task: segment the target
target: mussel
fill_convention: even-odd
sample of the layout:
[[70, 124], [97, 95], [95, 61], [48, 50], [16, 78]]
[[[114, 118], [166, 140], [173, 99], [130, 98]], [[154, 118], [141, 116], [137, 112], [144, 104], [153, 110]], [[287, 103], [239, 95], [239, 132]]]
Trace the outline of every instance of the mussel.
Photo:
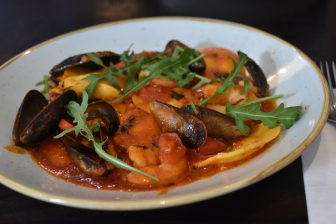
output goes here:
[[177, 108], [157, 101], [153, 101], [150, 105], [150, 110], [158, 124], [163, 132], [170, 132], [177, 133], [181, 139], [184, 145], [188, 147], [195, 148], [201, 146], [205, 142], [207, 135], [207, 131], [206, 127], [202, 121], [195, 116], [187, 113], [180, 112]]
[[76, 149], [69, 146], [70, 147], [67, 147], [68, 152], [72, 160], [76, 165], [79, 168], [87, 174], [93, 176], [102, 176], [106, 171], [106, 167], [99, 162], [94, 160], [87, 156], [81, 153]]
[[[88, 174], [92, 176], [101, 176], [107, 172], [110, 168], [109, 164], [101, 161], [92, 159], [97, 156], [96, 155], [90, 145], [85, 145], [76, 138], [70, 135], [71, 134], [67, 134], [61, 138], [61, 139], [67, 150], [73, 162], [83, 171]], [[103, 146], [103, 147], [111, 149], [111, 144], [114, 144], [107, 138], [118, 130], [120, 122], [119, 117], [116, 111], [113, 106], [104, 101], [101, 100], [90, 102], [86, 111], [88, 114], [88, 121], [98, 122], [100, 127], [100, 131], [96, 137], [101, 139], [101, 141], [107, 140]]]
[[21, 144], [20, 143], [20, 135], [23, 131], [33, 119], [48, 103], [48, 102], [44, 96], [39, 91], [35, 90], [30, 90], [25, 96], [20, 106], [15, 120], [14, 125], [12, 132], [12, 136], [13, 142], [17, 145]]
[[61, 139], [62, 142], [66, 148], [67, 152], [71, 159], [78, 168], [87, 174], [88, 174], [92, 176], [101, 176], [106, 173], [107, 169], [104, 162], [102, 162], [99, 160], [91, 159], [96, 157], [96, 155], [94, 151], [91, 147], [83, 145], [77, 138], [75, 138], [69, 134], [65, 134]]
[[229, 139], [234, 139], [242, 136], [242, 134], [239, 130], [235, 124], [235, 120], [222, 113], [204, 107], [196, 106], [198, 112], [197, 116], [194, 112], [190, 104], [179, 109], [179, 111], [184, 112], [182, 113], [192, 114], [198, 118], [203, 122], [206, 127], [208, 136], [216, 138]]
[[[181, 42], [177, 40], [170, 40], [166, 45], [165, 47], [164, 54], [171, 55], [174, 51], [176, 47], [186, 48], [190, 48], [188, 46]], [[194, 72], [199, 74], [203, 74], [205, 72], [206, 66], [204, 59], [203, 58], [193, 63], [189, 66], [189, 69]]]
[[89, 120], [98, 118], [99, 120], [100, 126], [107, 135], [111, 135], [115, 133], [118, 129], [120, 124], [120, 122], [118, 114], [112, 105], [102, 100], [98, 100], [100, 101], [95, 101], [90, 103], [87, 108], [88, 118]]
[[[254, 83], [258, 90], [258, 94], [262, 97], [269, 95], [269, 86], [266, 77], [264, 73], [260, 67], [255, 61], [248, 57], [249, 59], [247, 63], [246, 62], [245, 67], [249, 74], [252, 78]], [[238, 55], [244, 54], [247, 56], [246, 54], [240, 51], [238, 51]]]
[[42, 139], [49, 135], [57, 129], [57, 126], [60, 119], [65, 116], [66, 112], [66, 106], [68, 102], [73, 100], [77, 100], [77, 94], [72, 90], [68, 90], [66, 91], [56, 99], [52, 102], [48, 104], [44, 96], [39, 92], [35, 90], [30, 90], [26, 95], [18, 111], [15, 121], [13, 129], [12, 136], [14, 143], [18, 145], [31, 145], [36, 143]]
[[[61, 75], [64, 71], [65, 69], [75, 67], [79, 67], [77, 66], [93, 69], [97, 69], [101, 68], [100, 66], [90, 60], [90, 59], [87, 55], [87, 53], [83, 54], [81, 54], [72, 56], [68, 58], [67, 58], [52, 68], [49, 73], [54, 77]], [[100, 52], [92, 52], [96, 57], [100, 58], [105, 65], [108, 66], [112, 63], [116, 63], [120, 61], [120, 55], [117, 54], [109, 51], [104, 51]]]

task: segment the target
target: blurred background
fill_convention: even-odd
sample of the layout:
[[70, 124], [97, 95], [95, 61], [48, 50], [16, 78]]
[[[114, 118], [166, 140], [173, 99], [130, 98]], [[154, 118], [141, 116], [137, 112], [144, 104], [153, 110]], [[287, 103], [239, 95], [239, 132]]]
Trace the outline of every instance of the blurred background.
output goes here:
[[204, 1], [198, 0], [109, 0], [31, 0], [0, 1], [0, 19], [1, 23], [0, 36], [0, 58], [2, 62], [16, 54], [42, 41], [73, 30], [92, 25], [106, 22], [139, 17], [166, 16], [189, 16], [215, 18], [246, 24], [267, 31], [284, 39], [301, 49], [314, 59], [333, 59], [336, 51], [336, 0], [330, 0], [208, 0]]

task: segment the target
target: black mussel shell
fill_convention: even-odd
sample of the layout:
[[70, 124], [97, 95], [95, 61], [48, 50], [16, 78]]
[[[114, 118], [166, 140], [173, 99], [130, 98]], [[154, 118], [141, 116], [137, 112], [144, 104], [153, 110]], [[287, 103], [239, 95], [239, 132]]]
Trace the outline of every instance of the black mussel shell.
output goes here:
[[[83, 67], [93, 69], [100, 69], [101, 67], [95, 63], [91, 61], [89, 57], [88, 58], [87, 53], [83, 54], [81, 54], [72, 56], [68, 58], [67, 58], [58, 64], [53, 67], [50, 71], [50, 74], [54, 77], [61, 75], [64, 71], [65, 69], [75, 67]], [[104, 51], [100, 52], [90, 52], [94, 54], [99, 58], [100, 58], [105, 65], [108, 66], [112, 63], [116, 63], [120, 61], [120, 55], [117, 54], [113, 52], [107, 51]]]

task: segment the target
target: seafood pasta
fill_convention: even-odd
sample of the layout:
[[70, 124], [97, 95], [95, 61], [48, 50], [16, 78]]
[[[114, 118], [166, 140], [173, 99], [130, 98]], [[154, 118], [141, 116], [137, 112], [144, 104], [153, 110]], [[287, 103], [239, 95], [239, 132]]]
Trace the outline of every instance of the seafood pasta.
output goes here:
[[43, 81], [45, 85], [43, 91], [31, 90], [25, 96], [17, 114], [13, 130], [13, 141], [15, 145], [25, 148], [40, 167], [58, 177], [70, 182], [93, 188], [132, 191], [160, 189], [190, 183], [240, 165], [256, 157], [270, 146], [281, 133], [282, 129], [290, 128], [300, 116], [302, 110], [300, 106], [287, 107], [274, 101], [283, 95], [270, 95], [267, 79], [261, 69], [246, 53], [232, 51], [219, 47], [196, 50], [176, 40], [168, 41], [164, 50], [160, 52], [148, 51], [137, 53], [127, 50], [119, 54], [108, 51], [82, 54], [69, 57], [53, 67]]

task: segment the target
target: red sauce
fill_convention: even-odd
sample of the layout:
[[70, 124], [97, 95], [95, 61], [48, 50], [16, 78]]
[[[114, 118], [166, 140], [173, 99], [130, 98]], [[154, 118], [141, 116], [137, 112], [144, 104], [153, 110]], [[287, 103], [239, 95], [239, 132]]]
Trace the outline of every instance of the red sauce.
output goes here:
[[[268, 144], [261, 149], [242, 160], [224, 165], [212, 165], [201, 168], [194, 167], [189, 164], [188, 172], [183, 180], [177, 183], [169, 184], [166, 186], [151, 186], [153, 185], [142, 186], [130, 183], [126, 181], [126, 175], [130, 172], [119, 169], [115, 170], [109, 174], [101, 177], [93, 177], [88, 175], [82, 171], [75, 165], [72, 162], [64, 146], [57, 140], [51, 139], [47, 139], [39, 145], [39, 146], [28, 151], [31, 155], [34, 161], [42, 168], [51, 174], [66, 181], [83, 186], [98, 189], [121, 191], [142, 191], [159, 190], [162, 194], [174, 187], [188, 184], [201, 179], [210, 177], [220, 172], [234, 168], [248, 162], [267, 150], [274, 141]], [[187, 154], [188, 161], [199, 160], [207, 157], [203, 155], [197, 155], [190, 150], [189, 150]]]
[[[72, 183], [91, 188], [120, 191], [140, 191], [159, 190], [163, 193], [173, 187], [188, 184], [203, 178], [211, 177], [219, 172], [233, 168], [249, 161], [265, 151], [271, 143], [242, 160], [228, 164], [222, 165], [212, 165], [201, 168], [197, 168], [191, 165], [192, 162], [202, 160], [217, 153], [230, 149], [229, 147], [233, 142], [216, 139], [208, 137], [204, 145], [196, 149], [187, 149], [186, 155], [188, 163], [187, 171], [183, 179], [175, 183], [167, 184], [166, 186], [140, 185], [133, 184], [127, 181], [127, 176], [130, 172], [120, 169], [115, 169], [106, 173], [102, 176], [91, 176], [87, 174], [75, 165], [61, 141], [50, 138], [45, 140], [35, 147], [28, 150], [35, 162], [43, 169], [55, 176]], [[120, 114], [121, 125], [117, 133], [113, 136], [112, 140], [115, 145], [119, 158], [132, 165], [131, 161], [126, 152], [128, 147], [135, 145], [147, 148], [154, 147], [153, 145], [162, 133], [158, 127], [156, 122], [152, 116], [144, 110], [140, 109], [134, 105], [124, 103], [114, 105]], [[206, 76], [213, 78], [216, 71], [226, 73], [232, 69], [231, 57], [238, 58], [235, 54], [228, 50], [224, 49], [208, 49], [204, 51], [206, 57], [207, 67]], [[156, 100], [165, 102], [173, 100], [178, 101], [171, 97], [173, 88], [154, 85], [148, 85], [136, 93], [140, 98], [144, 106], [148, 105], [151, 101]], [[191, 90], [184, 91], [180, 89], [181, 93], [184, 97], [186, 102], [194, 101], [198, 101], [198, 95]], [[272, 111], [276, 105], [274, 101], [262, 103], [262, 111]], [[7, 149], [16, 153], [26, 152], [15, 146], [6, 146]], [[152, 52], [144, 52], [141, 54], [150, 57]], [[222, 67], [217, 67], [220, 62]], [[164, 158], [169, 161], [170, 157]], [[180, 105], [185, 105], [185, 102]], [[117, 66], [124, 66], [120, 64]]]
[[18, 154], [24, 154], [26, 153], [26, 149], [23, 148], [18, 146], [12, 145], [9, 145], [5, 146], [5, 148], [6, 149], [11, 152]]

